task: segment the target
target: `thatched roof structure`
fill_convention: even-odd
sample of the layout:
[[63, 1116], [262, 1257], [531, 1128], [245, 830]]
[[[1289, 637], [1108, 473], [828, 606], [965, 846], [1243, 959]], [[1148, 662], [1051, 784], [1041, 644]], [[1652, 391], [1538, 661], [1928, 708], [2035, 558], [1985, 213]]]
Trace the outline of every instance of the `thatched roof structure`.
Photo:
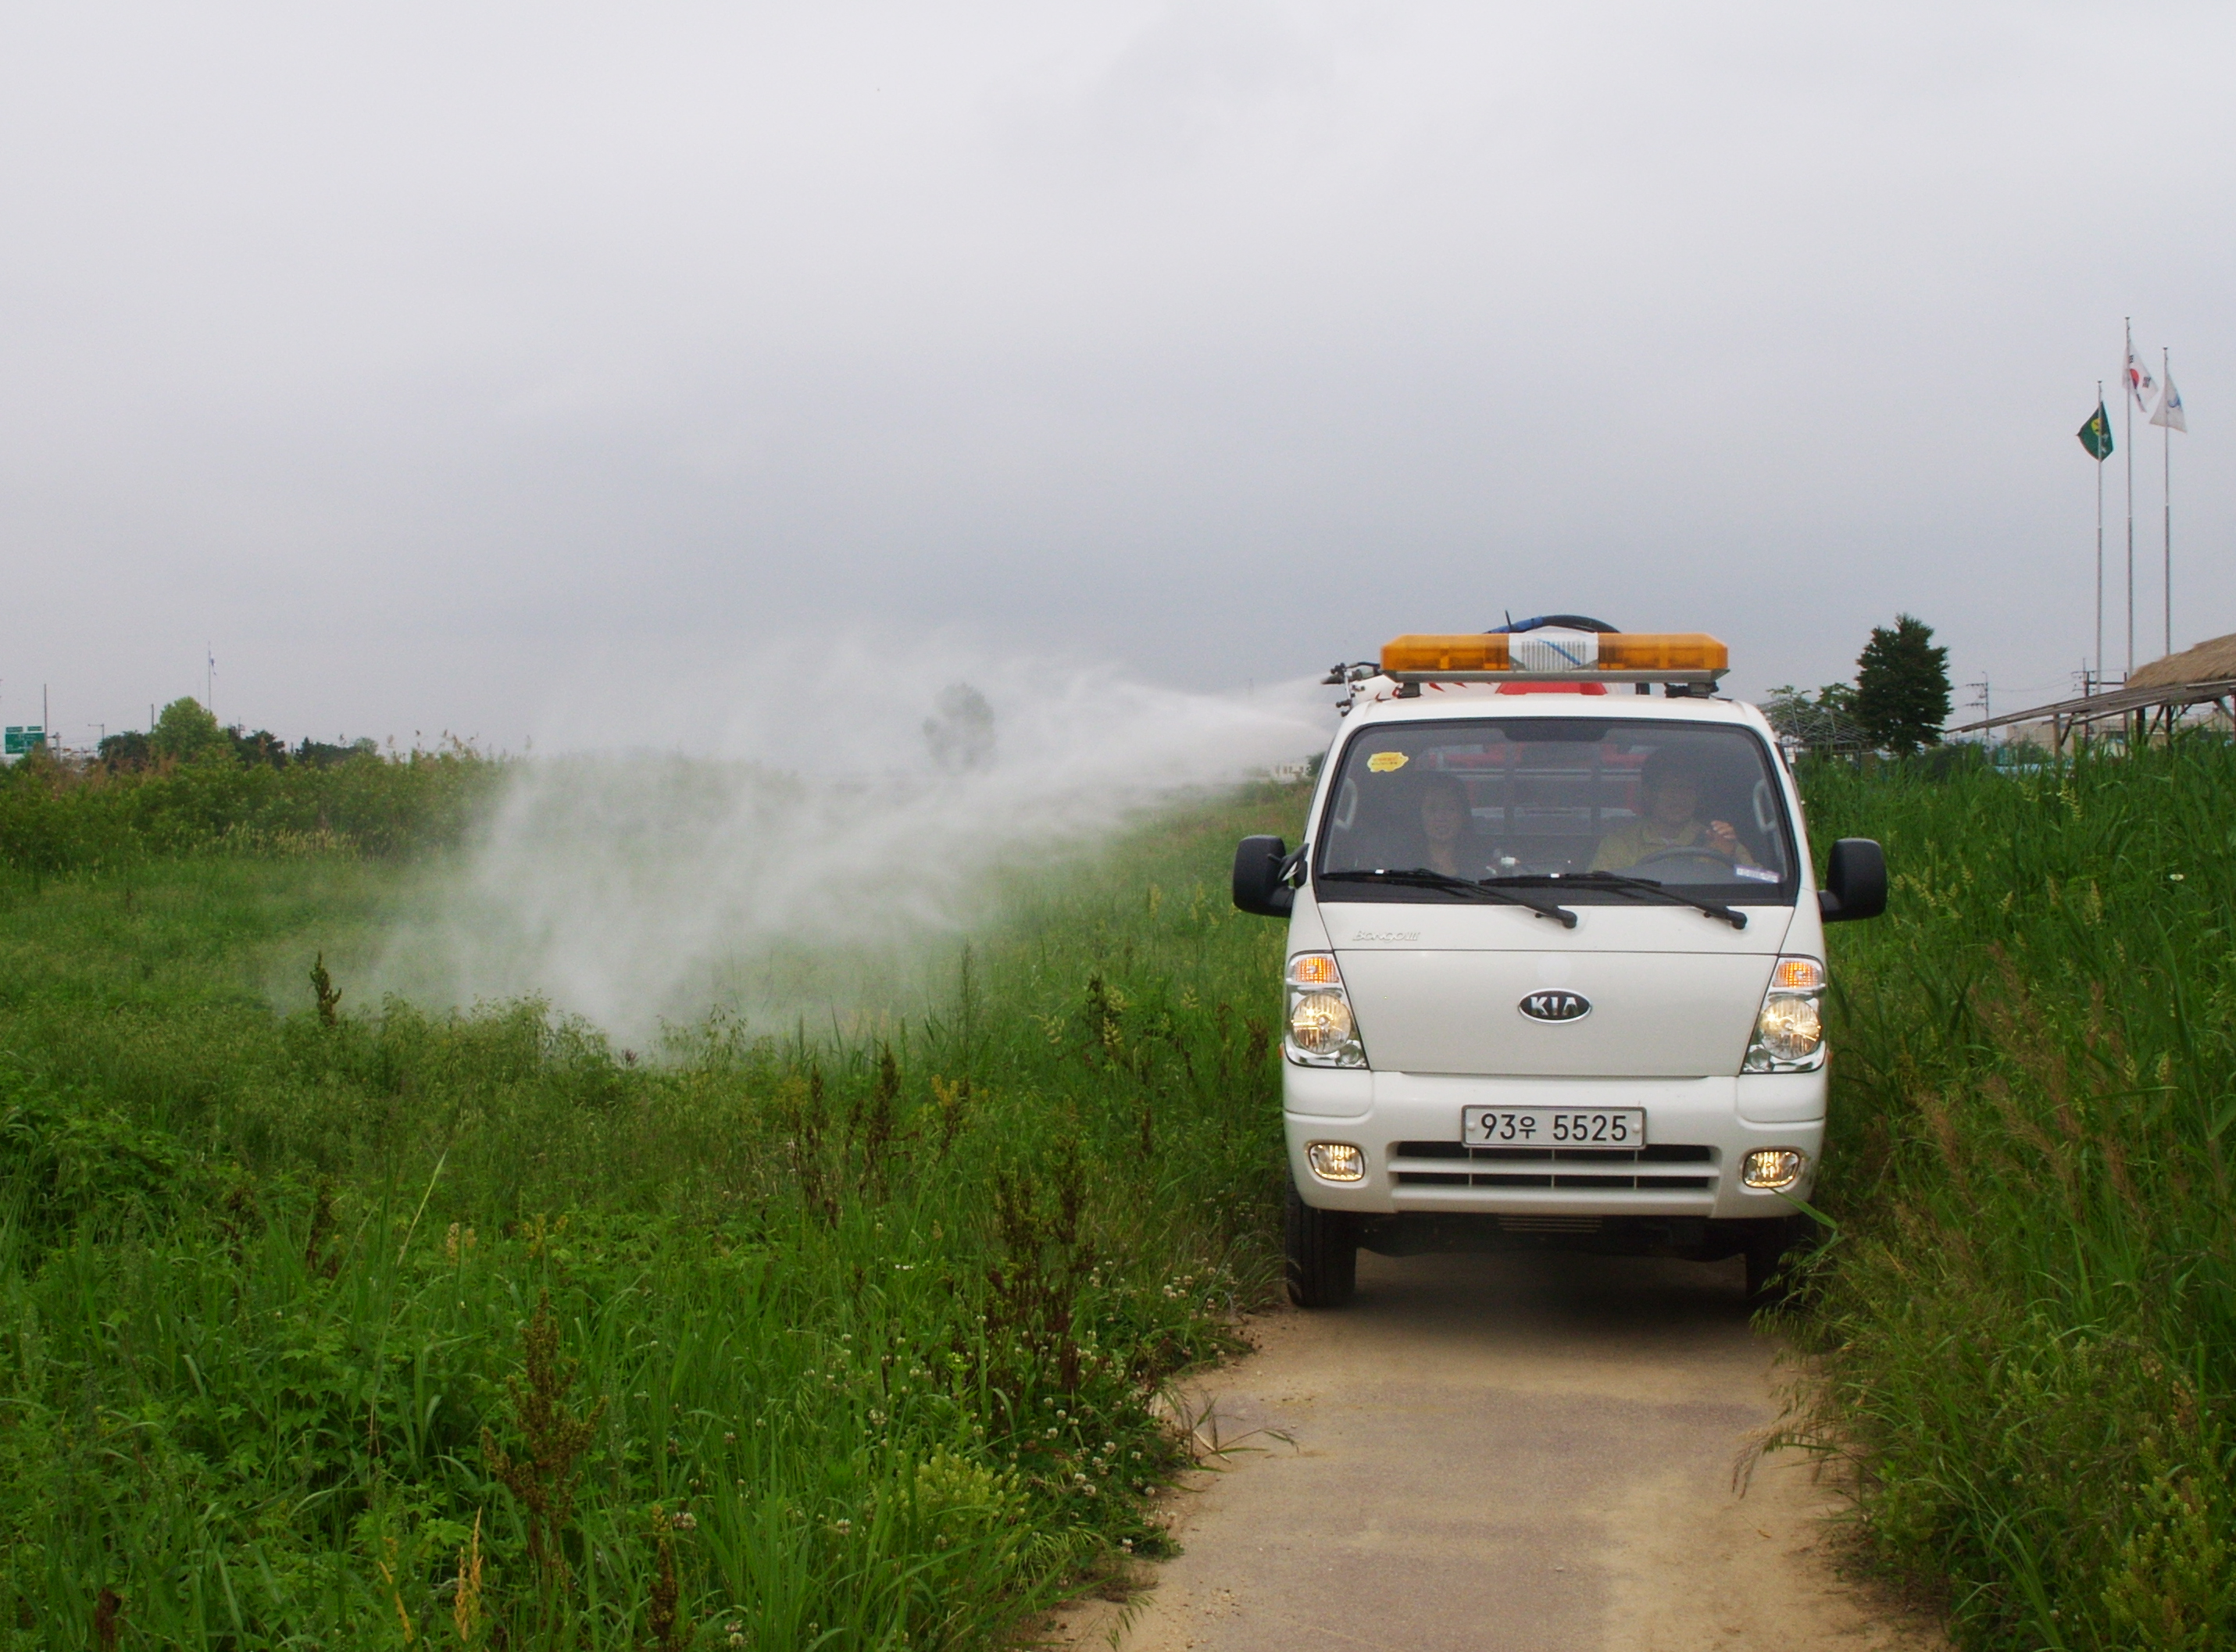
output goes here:
[[2116, 716], [2130, 725], [2134, 738], [2146, 738], [2153, 721], [2160, 719], [2170, 732], [2178, 718], [2193, 706], [2213, 703], [2226, 714], [2236, 703], [2236, 633], [2211, 639], [2144, 665], [2131, 674], [2123, 685], [2086, 696], [1976, 722], [1947, 731], [1953, 734], [1977, 732], [2022, 723], [2048, 722], [2054, 751], [2060, 751], [2068, 734]]
[[2140, 667], [2127, 678], [2126, 686], [2132, 688], [2161, 688], [2236, 678], [2236, 633], [2213, 639]]

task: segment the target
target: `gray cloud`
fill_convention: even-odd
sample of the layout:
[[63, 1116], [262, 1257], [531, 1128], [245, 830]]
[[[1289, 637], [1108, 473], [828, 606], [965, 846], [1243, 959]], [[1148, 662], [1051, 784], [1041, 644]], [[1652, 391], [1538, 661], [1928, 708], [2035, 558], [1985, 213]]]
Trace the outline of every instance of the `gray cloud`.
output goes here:
[[[928, 7], [12, 8], [0, 25], [0, 533], [10, 571], [0, 711], [47, 680], [70, 739], [199, 685], [204, 640], [219, 653], [219, 711], [293, 733], [467, 731], [513, 745], [589, 690], [688, 744], [694, 719], [645, 685], [782, 645], [925, 627], [1001, 657], [1068, 655], [1213, 688], [1286, 678], [1405, 629], [1463, 627], [1551, 606], [1730, 638], [1742, 690], [1846, 674], [1865, 626], [1907, 606], [1940, 626], [1962, 674], [2050, 694], [2088, 647], [2093, 480], [2073, 436], [2132, 311], [2142, 345], [2174, 344], [2195, 430], [2176, 447], [2177, 645], [2236, 626], [2235, 502], [2213, 410], [2231, 379], [2229, 16], [2221, 8], [1896, 4], [1837, 16], [1785, 6], [1202, 4]], [[2157, 652], [2157, 443], [2139, 435], [2145, 647]]]

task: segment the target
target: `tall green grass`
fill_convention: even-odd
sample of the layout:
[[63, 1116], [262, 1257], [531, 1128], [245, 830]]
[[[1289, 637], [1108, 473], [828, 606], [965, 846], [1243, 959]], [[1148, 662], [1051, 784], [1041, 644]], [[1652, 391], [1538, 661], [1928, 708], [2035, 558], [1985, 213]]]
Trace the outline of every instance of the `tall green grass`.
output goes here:
[[[1235, 836], [1296, 828], [1296, 791], [1200, 809], [1132, 839], [1104, 863], [1027, 883], [918, 1015], [813, 1030], [704, 1024], [638, 1052], [522, 1004], [450, 1017], [368, 1002], [352, 971], [406, 895], [397, 851], [454, 836], [472, 773], [363, 774], [398, 828], [388, 837], [290, 840], [247, 791], [203, 811], [132, 805], [202, 829], [139, 835], [128, 876], [95, 853], [45, 858], [0, 835], [0, 1644], [963, 1647], [1004, 1636], [1036, 1605], [1156, 1544], [1141, 1497], [1174, 1465], [1152, 1406], [1160, 1382], [1221, 1345], [1224, 1309], [1263, 1288], [1279, 1175], [1272, 1031], [1280, 928], [1232, 913], [1222, 875]], [[1983, 1648], [2205, 1648], [2236, 1643], [2230, 1410], [2236, 1318], [2226, 1158], [2236, 1109], [2236, 753], [2203, 742], [2031, 773], [1823, 768], [1807, 778], [1814, 835], [1880, 837], [1897, 876], [1889, 917], [1833, 931], [1836, 1136], [1823, 1200], [1837, 1225], [1794, 1324], [1821, 1355], [1816, 1437], [1855, 1456], [1864, 1525], [1890, 1564], [1945, 1588], [1958, 1637]], [[306, 979], [323, 953], [344, 996], [329, 1025]], [[37, 804], [103, 819], [95, 790]]]
[[1818, 1265], [1813, 1334], [1823, 1354], [1822, 1436], [1858, 1451], [1864, 1521], [1883, 1554], [1907, 1572], [1944, 1585], [1956, 1631], [1966, 1644], [2011, 1648], [2209, 1648], [2236, 1644], [2236, 1575], [2229, 1549], [2236, 1491], [2229, 1405], [2236, 1389], [2236, 1249], [2232, 1249], [2230, 1157], [2236, 1138], [2236, 751], [2203, 740], [2020, 775], [1818, 770], [1807, 781], [1813, 836], [1869, 835], [1884, 842], [1896, 885], [1888, 917], [1832, 931], [1835, 1141], [1825, 1196], [1839, 1231]]
[[243, 764], [228, 745], [187, 763], [112, 772], [95, 764], [63, 763], [40, 753], [0, 770], [0, 866], [40, 878], [75, 872], [100, 872], [125, 880], [149, 859], [193, 854], [261, 857], [344, 854], [391, 857], [458, 840], [505, 767], [467, 747], [454, 745], [385, 757], [369, 751], [330, 765]]
[[[524, 1004], [447, 1017], [360, 1001], [344, 967], [339, 1014], [322, 1016], [307, 980], [315, 957], [348, 958], [402, 897], [403, 870], [346, 855], [151, 858], [132, 879], [17, 870], [0, 888], [0, 1644], [26, 1648], [358, 1646], [940, 1648], [998, 1641], [1037, 1607], [1159, 1544], [1142, 1500], [1177, 1465], [1154, 1405], [1169, 1375], [1223, 1347], [1233, 1306], [1264, 1288], [1279, 1173], [1274, 1040], [1280, 928], [1231, 910], [1223, 871], [1238, 834], [1295, 829], [1301, 793], [1198, 808], [1132, 838], [1106, 862], [1023, 886], [1000, 924], [951, 954], [948, 985], [920, 1014], [830, 1031], [704, 1024], [640, 1052]], [[265, 996], [278, 959], [299, 985], [299, 1008], [276, 1013]]]

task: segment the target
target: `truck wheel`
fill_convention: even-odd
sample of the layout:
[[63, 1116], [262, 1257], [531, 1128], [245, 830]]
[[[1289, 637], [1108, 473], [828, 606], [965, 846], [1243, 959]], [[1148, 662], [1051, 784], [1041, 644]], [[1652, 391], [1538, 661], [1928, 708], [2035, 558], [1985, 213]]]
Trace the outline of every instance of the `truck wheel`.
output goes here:
[[1292, 1183], [1286, 1196], [1285, 1236], [1287, 1293], [1293, 1305], [1305, 1308], [1336, 1308], [1349, 1302], [1355, 1290], [1357, 1244], [1354, 1225], [1348, 1213], [1320, 1210], [1305, 1204]]
[[1752, 1309], [1781, 1306], [1791, 1295], [1791, 1280], [1786, 1276], [1786, 1260], [1799, 1237], [1797, 1221], [1790, 1217], [1759, 1223], [1747, 1240], [1745, 1252], [1747, 1304]]

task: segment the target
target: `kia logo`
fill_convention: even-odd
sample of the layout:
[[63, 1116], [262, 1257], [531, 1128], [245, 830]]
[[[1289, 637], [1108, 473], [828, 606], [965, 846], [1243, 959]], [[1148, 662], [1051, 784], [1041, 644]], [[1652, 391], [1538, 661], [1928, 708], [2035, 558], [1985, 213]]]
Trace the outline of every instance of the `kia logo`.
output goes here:
[[1566, 990], [1548, 990], [1531, 993], [1520, 1000], [1518, 1010], [1526, 1017], [1540, 1021], [1554, 1023], [1575, 1021], [1588, 1015], [1592, 1007], [1590, 1002], [1581, 994]]

